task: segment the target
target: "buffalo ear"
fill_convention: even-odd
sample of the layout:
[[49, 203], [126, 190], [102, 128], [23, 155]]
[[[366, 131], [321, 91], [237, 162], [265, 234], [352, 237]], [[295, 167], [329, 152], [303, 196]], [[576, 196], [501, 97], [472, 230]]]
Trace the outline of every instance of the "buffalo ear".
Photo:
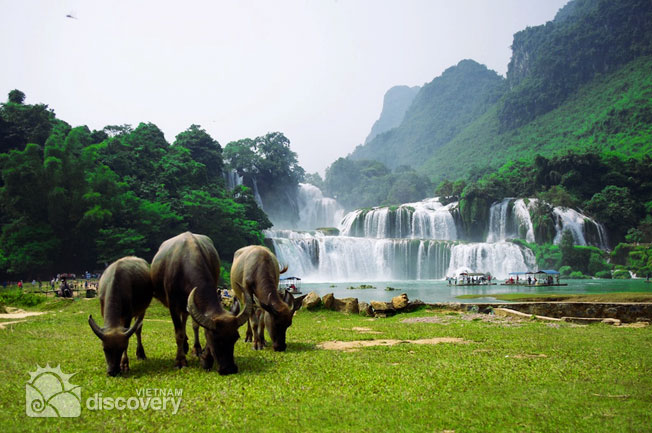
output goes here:
[[283, 295], [283, 301], [291, 308], [292, 308], [294, 303], [294, 299], [293, 295], [288, 291], [290, 290], [285, 289]]
[[270, 292], [267, 298], [267, 303], [261, 302], [263, 301], [258, 300], [257, 303], [260, 307], [275, 317], [278, 314], [271, 305], [272, 293]]
[[293, 312], [294, 312], [301, 308], [302, 304], [304, 298], [306, 298], [307, 294], [301, 296], [300, 297], [294, 298]]

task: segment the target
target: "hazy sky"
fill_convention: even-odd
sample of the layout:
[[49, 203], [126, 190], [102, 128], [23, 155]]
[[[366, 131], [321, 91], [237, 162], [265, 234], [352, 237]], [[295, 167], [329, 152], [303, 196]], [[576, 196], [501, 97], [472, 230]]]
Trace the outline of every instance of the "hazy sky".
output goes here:
[[462, 59], [471, 58], [504, 75], [511, 55], [512, 34], [524, 28], [548, 22], [568, 0], [299, 0], [231, 1], [0, 0], [0, 38], [3, 42], [0, 75], [0, 101], [14, 87], [26, 93], [28, 103], [45, 103], [55, 110], [58, 117], [72, 124], [98, 129], [110, 124], [152, 122], [162, 129], [169, 142], [193, 123], [200, 125], [224, 146], [230, 141], [280, 130], [289, 138], [302, 166], [309, 172], [320, 171], [364, 141], [381, 110], [384, 93], [393, 85], [423, 85]]

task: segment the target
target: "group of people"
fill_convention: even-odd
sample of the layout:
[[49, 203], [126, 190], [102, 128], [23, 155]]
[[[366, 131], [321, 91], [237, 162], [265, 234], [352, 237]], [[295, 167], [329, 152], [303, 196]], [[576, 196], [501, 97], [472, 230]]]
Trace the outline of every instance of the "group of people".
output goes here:
[[492, 279], [491, 275], [487, 274], [489, 275], [475, 276], [461, 275], [461, 282], [458, 282], [458, 277], [445, 277], [449, 285], [475, 285], [490, 284]]

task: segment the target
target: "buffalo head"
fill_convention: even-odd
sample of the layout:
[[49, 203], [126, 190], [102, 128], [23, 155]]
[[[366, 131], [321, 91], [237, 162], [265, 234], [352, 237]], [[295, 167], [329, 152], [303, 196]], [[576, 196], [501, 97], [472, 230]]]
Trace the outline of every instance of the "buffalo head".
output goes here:
[[99, 327], [94, 320], [90, 314], [88, 320], [91, 329], [99, 337], [102, 342], [104, 352], [107, 365], [107, 373], [111, 376], [115, 376], [121, 372], [121, 359], [128, 346], [128, 339], [144, 324], [142, 319], [137, 321], [128, 329], [124, 328], [120, 329], [110, 329], [106, 330]]
[[271, 292], [266, 303], [260, 302], [260, 306], [268, 313], [264, 315], [265, 327], [269, 333], [274, 351], [285, 351], [287, 347], [286, 340], [287, 329], [291, 326], [294, 313], [301, 307], [301, 302], [305, 296], [295, 299], [290, 292], [286, 290], [283, 295], [283, 302], [276, 308], [272, 307], [271, 302]]
[[201, 312], [195, 303], [194, 296], [197, 288], [194, 288], [189, 295], [187, 305], [187, 309], [193, 319], [196, 322], [205, 329], [206, 344], [205, 348], [205, 352], [202, 358], [202, 366], [206, 369], [211, 369], [213, 360], [216, 360], [219, 366], [219, 373], [222, 375], [237, 373], [238, 369], [234, 360], [234, 346], [239, 337], [238, 328], [247, 322], [252, 310], [252, 300], [250, 295], [245, 294], [245, 307], [239, 314], [235, 315], [223, 311], [208, 315]]

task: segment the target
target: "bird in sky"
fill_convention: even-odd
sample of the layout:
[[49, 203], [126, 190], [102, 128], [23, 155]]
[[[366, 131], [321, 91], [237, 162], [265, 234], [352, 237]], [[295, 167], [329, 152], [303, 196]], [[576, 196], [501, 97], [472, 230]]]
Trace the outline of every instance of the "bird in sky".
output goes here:
[[77, 19], [77, 17], [73, 15], [72, 11], [71, 13], [67, 14], [66, 17], [67, 18], [73, 19]]

